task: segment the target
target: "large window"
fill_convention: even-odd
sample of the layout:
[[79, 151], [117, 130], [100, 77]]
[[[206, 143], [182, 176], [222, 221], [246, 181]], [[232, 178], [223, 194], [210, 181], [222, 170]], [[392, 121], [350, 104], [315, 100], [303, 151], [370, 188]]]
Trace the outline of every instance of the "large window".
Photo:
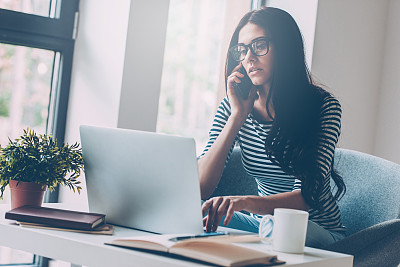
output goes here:
[[228, 43], [234, 29], [242, 15], [250, 10], [251, 0], [204, 0], [200, 1], [192, 0], [170, 0], [166, 42], [157, 125], [157, 132], [176, 134], [195, 138], [197, 146], [197, 155], [204, 147], [208, 138], [208, 131], [212, 123], [213, 116], [220, 101], [225, 93], [223, 77], [224, 65]]
[[[29, 127], [40, 133], [51, 133], [59, 143], [63, 143], [64, 137], [67, 104], [69, 92], [70, 77], [75, 36], [78, 6], [79, 0], [58, 1], [54, 0], [0, 0], [0, 146], [6, 146], [9, 138], [14, 139], [22, 134], [24, 128]], [[29, 265], [45, 265], [46, 261], [27, 253], [0, 247], [0, 265], [20, 264]], [[49, 201], [57, 201], [57, 194], [53, 195], [48, 194], [45, 198]], [[0, 203], [9, 203], [8, 189], [4, 198]]]

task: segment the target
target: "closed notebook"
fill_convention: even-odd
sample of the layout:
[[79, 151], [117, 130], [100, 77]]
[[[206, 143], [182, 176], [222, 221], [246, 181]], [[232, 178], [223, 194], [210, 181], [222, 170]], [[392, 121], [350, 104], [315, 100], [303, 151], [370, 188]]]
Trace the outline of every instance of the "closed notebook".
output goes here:
[[46, 229], [50, 230], [63, 231], [81, 233], [99, 235], [113, 235], [114, 231], [114, 229], [112, 225], [106, 224], [102, 224], [92, 229], [79, 229], [69, 228], [51, 225], [34, 223], [18, 221], [17, 222], [21, 227], [32, 228]]
[[43, 224], [54, 226], [76, 229], [89, 230], [95, 228], [105, 222], [105, 215], [101, 214], [75, 211], [59, 209], [43, 207], [31, 206], [23, 206], [6, 212], [5, 218], [8, 219], [24, 222]]
[[236, 243], [261, 242], [259, 238], [255, 236], [227, 236], [215, 237], [193, 238], [185, 239], [181, 241], [177, 241], [177, 235], [151, 235], [138, 237], [124, 238], [115, 239], [111, 242], [106, 244], [130, 248], [135, 248], [156, 251], [178, 255], [222, 266], [240, 266], [257, 265], [268, 266], [282, 264], [286, 262], [278, 260], [276, 255], [274, 255], [233, 244]]

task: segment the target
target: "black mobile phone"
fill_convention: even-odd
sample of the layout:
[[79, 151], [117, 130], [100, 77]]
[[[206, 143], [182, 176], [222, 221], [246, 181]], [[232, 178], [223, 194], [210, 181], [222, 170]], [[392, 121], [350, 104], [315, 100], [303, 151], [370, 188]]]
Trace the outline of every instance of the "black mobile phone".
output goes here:
[[243, 74], [244, 74], [244, 77], [242, 78], [238, 78], [242, 81], [239, 83], [235, 83], [235, 88], [238, 93], [242, 99], [247, 99], [249, 95], [251, 87], [253, 86], [253, 84], [246, 71], [244, 67], [242, 65], [238, 71]]

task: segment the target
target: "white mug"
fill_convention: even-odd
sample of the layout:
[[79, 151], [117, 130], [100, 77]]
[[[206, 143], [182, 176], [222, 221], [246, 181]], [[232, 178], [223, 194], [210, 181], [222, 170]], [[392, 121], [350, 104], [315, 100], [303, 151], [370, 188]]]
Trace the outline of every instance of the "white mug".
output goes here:
[[[309, 213], [305, 211], [292, 209], [276, 208], [274, 211], [274, 215], [265, 215], [260, 222], [259, 231], [259, 236], [265, 241], [272, 242], [272, 248], [276, 251], [291, 253], [303, 253], [304, 251], [305, 241], [307, 229]], [[268, 224], [272, 222], [272, 238], [268, 235], [271, 231], [266, 232], [268, 229]]]

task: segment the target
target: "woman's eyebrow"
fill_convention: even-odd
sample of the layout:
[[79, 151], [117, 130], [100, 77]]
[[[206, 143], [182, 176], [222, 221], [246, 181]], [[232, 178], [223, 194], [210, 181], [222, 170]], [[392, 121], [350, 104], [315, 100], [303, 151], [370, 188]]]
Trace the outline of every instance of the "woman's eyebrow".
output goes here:
[[[268, 37], [266, 36], [261, 36], [259, 37], [258, 37], [254, 39], [249, 43], [251, 43], [255, 41], [257, 41], [263, 39], [268, 39]], [[246, 45], [243, 43], [238, 43], [238, 45]]]

